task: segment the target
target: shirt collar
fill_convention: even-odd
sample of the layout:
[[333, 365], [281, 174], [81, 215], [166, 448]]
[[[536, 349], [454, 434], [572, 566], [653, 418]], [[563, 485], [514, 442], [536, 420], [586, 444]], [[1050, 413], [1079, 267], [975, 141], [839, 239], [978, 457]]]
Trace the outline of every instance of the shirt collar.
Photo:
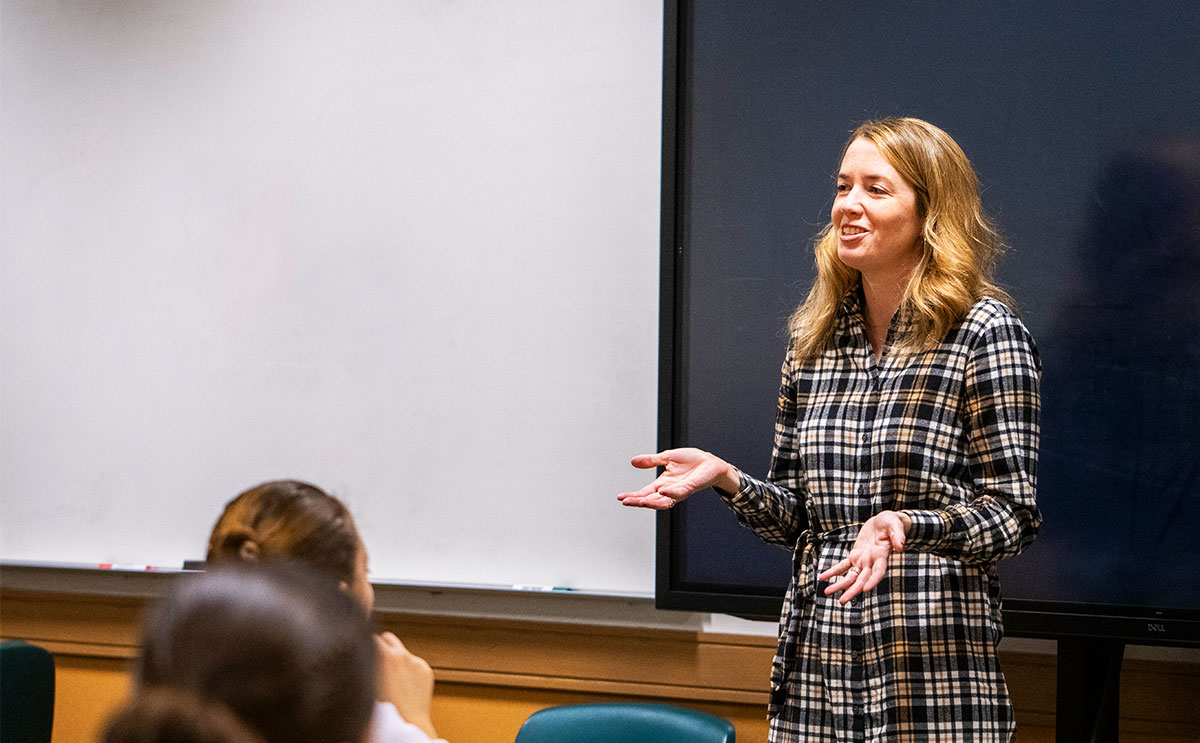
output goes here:
[[[838, 311], [838, 317], [835, 327], [835, 334], [838, 346], [843, 347], [851, 346], [856, 342], [866, 345], [865, 322], [865, 301], [860, 280], [856, 282], [843, 299]], [[891, 320], [888, 337], [890, 346], [910, 331], [914, 325], [914, 313], [907, 303], [903, 302]]]

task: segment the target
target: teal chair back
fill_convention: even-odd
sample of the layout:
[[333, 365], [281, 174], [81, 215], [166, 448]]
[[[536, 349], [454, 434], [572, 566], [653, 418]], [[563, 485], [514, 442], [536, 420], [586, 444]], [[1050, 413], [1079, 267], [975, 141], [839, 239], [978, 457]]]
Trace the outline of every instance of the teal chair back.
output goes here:
[[0, 641], [0, 737], [4, 743], [51, 743], [55, 689], [55, 673], [53, 656], [44, 649], [18, 640]]
[[643, 703], [598, 703], [560, 706], [539, 710], [528, 717], [517, 734], [516, 743], [735, 743], [734, 726], [725, 719], [692, 709], [663, 704]]

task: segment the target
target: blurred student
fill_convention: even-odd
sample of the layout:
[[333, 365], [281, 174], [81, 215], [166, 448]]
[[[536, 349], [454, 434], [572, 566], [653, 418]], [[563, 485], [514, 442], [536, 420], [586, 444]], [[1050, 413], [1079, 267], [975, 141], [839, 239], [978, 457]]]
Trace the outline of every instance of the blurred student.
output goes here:
[[110, 721], [102, 737], [103, 743], [320, 743], [365, 741], [374, 706], [376, 654], [370, 624], [354, 600], [321, 575], [282, 564], [263, 568], [228, 566], [180, 579], [173, 591], [156, 605], [143, 628], [135, 694]]
[[[284, 561], [300, 563], [336, 581], [369, 615], [374, 606], [374, 591], [368, 579], [368, 555], [350, 512], [340, 500], [311, 484], [292, 480], [274, 480], [255, 486], [230, 501], [211, 532], [206, 561], [211, 565]], [[429, 663], [409, 652], [395, 635], [387, 631], [376, 636], [378, 655], [377, 700], [371, 728], [371, 743], [422, 743], [438, 738], [430, 717], [434, 680]]]

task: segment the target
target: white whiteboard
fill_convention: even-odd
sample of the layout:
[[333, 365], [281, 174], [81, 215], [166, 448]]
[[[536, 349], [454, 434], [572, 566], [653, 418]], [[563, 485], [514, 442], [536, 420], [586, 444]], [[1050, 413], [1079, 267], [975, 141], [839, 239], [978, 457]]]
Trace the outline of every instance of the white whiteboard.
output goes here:
[[343, 497], [359, 519], [375, 578], [423, 583], [542, 584], [636, 595], [653, 591], [653, 517], [618, 505], [615, 495], [647, 481], [627, 459], [656, 445], [656, 408], [662, 5], [651, 0], [463, 0], [123, 2], [3, 0], [0, 163], [3, 202], [0, 257], [0, 558], [41, 563], [129, 563], [173, 566], [202, 557], [207, 533], [226, 500], [252, 484], [277, 477], [305, 478]]

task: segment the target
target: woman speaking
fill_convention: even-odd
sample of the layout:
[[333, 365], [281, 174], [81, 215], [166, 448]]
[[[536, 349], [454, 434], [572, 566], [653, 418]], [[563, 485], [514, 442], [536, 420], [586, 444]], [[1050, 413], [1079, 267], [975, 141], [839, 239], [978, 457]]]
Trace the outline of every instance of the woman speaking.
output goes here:
[[1009, 741], [1015, 730], [1012, 708], [995, 651], [1002, 632], [996, 561], [1018, 553], [1032, 541], [1042, 518], [1035, 504], [1040, 362], [1032, 339], [991, 277], [1001, 241], [981, 210], [977, 177], [961, 148], [941, 129], [915, 118], [869, 121], [855, 129], [843, 151], [829, 224], [815, 241], [817, 280], [789, 321], [790, 345], [784, 361], [770, 468], [765, 481], [751, 477], [711, 453], [689, 447], [633, 457], [634, 467], [665, 469], [646, 488], [618, 496], [625, 505], [662, 509], [713, 486], [741, 521], [765, 540], [794, 549], [793, 573], [781, 616], [779, 644], [771, 675], [770, 741]]

